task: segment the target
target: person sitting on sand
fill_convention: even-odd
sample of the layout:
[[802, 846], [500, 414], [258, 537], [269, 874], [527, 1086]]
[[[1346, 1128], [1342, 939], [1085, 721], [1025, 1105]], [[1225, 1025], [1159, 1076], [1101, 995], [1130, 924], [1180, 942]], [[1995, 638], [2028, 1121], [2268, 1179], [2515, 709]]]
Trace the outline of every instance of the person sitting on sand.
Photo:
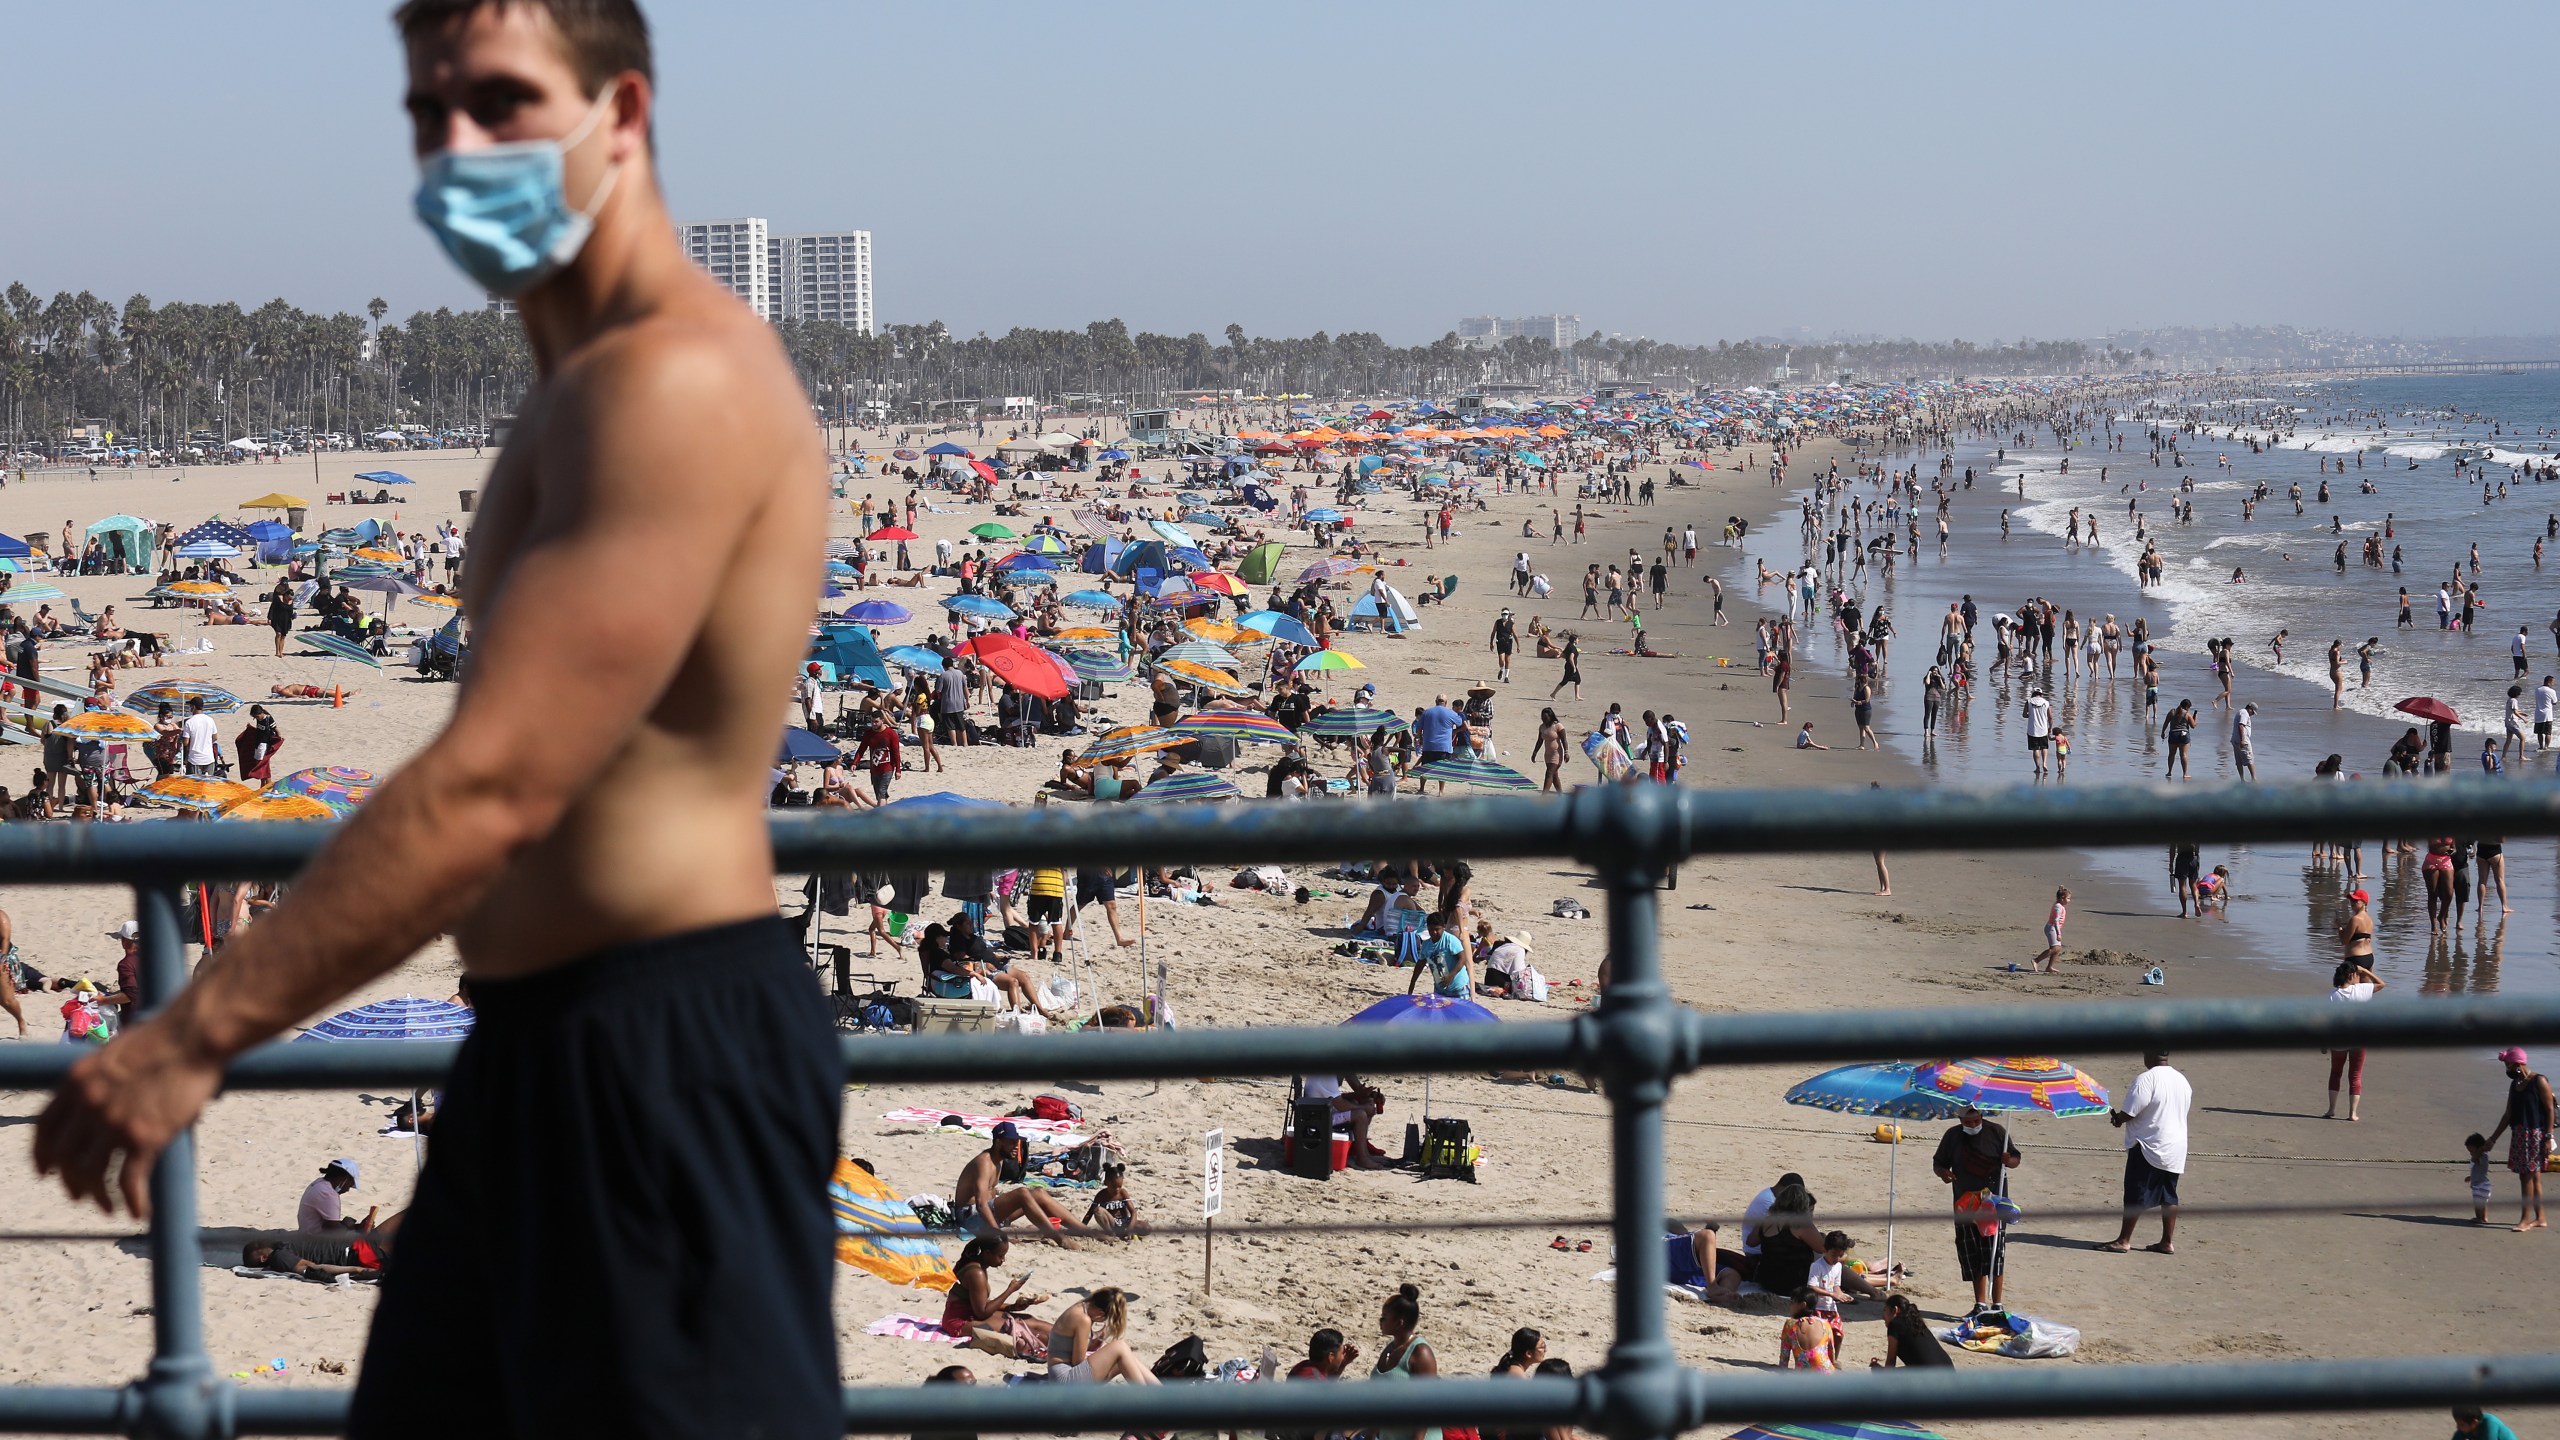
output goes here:
[[1126, 1188], [1124, 1164], [1108, 1163], [1102, 1169], [1102, 1183], [1083, 1218], [1083, 1223], [1123, 1239], [1133, 1239], [1148, 1233], [1148, 1228], [1138, 1214]]
[[1133, 1384], [1150, 1386], [1163, 1383], [1138, 1356], [1126, 1338], [1127, 1316], [1125, 1293], [1115, 1287], [1104, 1287], [1062, 1311], [1053, 1323], [1045, 1352], [1050, 1381], [1062, 1383], [1105, 1383], [1117, 1377]]
[[104, 608], [93, 629], [93, 637], [99, 640], [116, 640], [127, 638], [127, 632], [116, 617], [116, 606], [109, 605]]
[[1718, 1249], [1719, 1230], [1711, 1224], [1692, 1231], [1674, 1230], [1664, 1236], [1667, 1262], [1665, 1276], [1666, 1283], [1702, 1291], [1711, 1302], [1730, 1302], [1738, 1297], [1743, 1278], [1735, 1263], [1736, 1253]]
[[974, 1348], [1003, 1356], [1028, 1359], [1046, 1354], [1050, 1324], [1021, 1312], [1050, 1299], [1045, 1293], [1017, 1294], [1024, 1282], [1019, 1276], [1000, 1292], [992, 1289], [991, 1272], [1005, 1263], [1011, 1246], [1002, 1235], [986, 1235], [969, 1240], [953, 1268], [954, 1277], [939, 1326], [944, 1333], [965, 1338]]
[[[1026, 1173], [1027, 1144], [1017, 1126], [1008, 1121], [994, 1126], [988, 1148], [972, 1157], [962, 1170], [953, 1190], [953, 1216], [964, 1229], [981, 1236], [998, 1235], [1005, 1225], [1017, 1220], [1029, 1222], [1042, 1239], [1072, 1249], [1064, 1235], [1092, 1236], [1098, 1234], [1073, 1219], [1048, 1190], [1019, 1185]], [[1004, 1183], [1015, 1183], [1017, 1189], [1001, 1190]]]
[[371, 1207], [361, 1221], [346, 1219], [342, 1212], [341, 1195], [358, 1187], [358, 1168], [355, 1160], [342, 1158], [330, 1161], [304, 1191], [297, 1206], [295, 1230], [304, 1234], [369, 1232], [375, 1228], [380, 1207]]

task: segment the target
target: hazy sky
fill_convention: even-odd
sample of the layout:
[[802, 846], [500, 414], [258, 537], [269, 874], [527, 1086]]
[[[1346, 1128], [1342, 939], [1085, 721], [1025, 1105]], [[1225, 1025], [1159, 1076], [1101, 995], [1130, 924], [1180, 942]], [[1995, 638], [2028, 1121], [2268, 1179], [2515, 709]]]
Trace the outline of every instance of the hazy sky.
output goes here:
[[[1276, 334], [1372, 329], [1401, 344], [1436, 337], [1466, 313], [1580, 312], [1588, 327], [1690, 342], [1806, 328], [1928, 337], [2086, 336], [2117, 326], [2282, 322], [2414, 335], [2560, 332], [2551, 102], [2527, 62], [2560, 44], [2560, 5], [2024, 6], [1613, 4], [860, 4], [805, 0], [656, 3], [663, 178], [680, 219], [764, 214], [780, 229], [870, 228], [882, 322], [942, 320], [961, 333], [1119, 316], [1138, 329]], [[411, 218], [400, 56], [380, 3], [349, 0], [13, 4], [0, 6], [9, 64], [0, 80], [0, 278], [52, 290], [353, 309], [380, 293], [397, 312], [478, 301]]]

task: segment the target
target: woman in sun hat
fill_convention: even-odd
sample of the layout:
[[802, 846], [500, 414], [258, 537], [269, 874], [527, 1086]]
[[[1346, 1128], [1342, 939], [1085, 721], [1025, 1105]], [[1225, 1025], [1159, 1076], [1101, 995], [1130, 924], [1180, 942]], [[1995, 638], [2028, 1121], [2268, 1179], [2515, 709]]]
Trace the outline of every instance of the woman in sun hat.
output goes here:
[[2520, 1180], [2520, 1219], [2514, 1230], [2518, 1232], [2548, 1228], [2542, 1213], [2540, 1175], [2549, 1152], [2555, 1100], [2549, 1079], [2531, 1070], [2526, 1050], [2512, 1046], [2497, 1055], [2510, 1080], [2504, 1116], [2486, 1139], [2492, 1148], [2500, 1134], [2513, 1131], [2507, 1166]]

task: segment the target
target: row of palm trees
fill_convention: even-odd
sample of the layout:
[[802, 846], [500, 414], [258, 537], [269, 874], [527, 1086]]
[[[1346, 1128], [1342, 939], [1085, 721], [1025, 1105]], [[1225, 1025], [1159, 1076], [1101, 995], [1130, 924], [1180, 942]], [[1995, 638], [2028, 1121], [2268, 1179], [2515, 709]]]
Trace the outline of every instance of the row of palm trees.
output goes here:
[[[305, 433], [362, 436], [405, 425], [433, 433], [480, 427], [513, 411], [532, 374], [531, 354], [515, 320], [488, 310], [424, 310], [395, 325], [379, 297], [361, 315], [310, 313], [278, 299], [248, 311], [235, 304], [155, 303], [138, 293], [119, 308], [86, 291], [43, 298], [16, 282], [0, 293], [0, 454], [59, 445], [75, 427], [96, 424], [123, 445], [174, 453], [199, 436], [213, 443]], [[1492, 346], [1468, 346], [1452, 333], [1423, 345], [1394, 347], [1372, 332], [1259, 338], [1230, 323], [1220, 339], [1138, 332], [1111, 318], [1075, 330], [1015, 328], [999, 336], [955, 337], [943, 323], [891, 326], [875, 335], [828, 322], [782, 321], [776, 329], [819, 415], [836, 422], [871, 414], [915, 419], [1026, 396], [1046, 403], [1143, 405], [1213, 391], [1324, 396], [1450, 396], [1483, 384], [1582, 385], [1617, 379], [1728, 385], [1764, 382], [1791, 356], [1786, 348], [1750, 342], [1688, 347], [1616, 336], [1588, 336], [1562, 352], [1544, 339], [1514, 337]], [[2072, 342], [1918, 342], [1900, 340], [1824, 346], [1799, 368], [1823, 373], [1835, 365], [1863, 376], [2063, 374], [2128, 364], [2134, 356]]]

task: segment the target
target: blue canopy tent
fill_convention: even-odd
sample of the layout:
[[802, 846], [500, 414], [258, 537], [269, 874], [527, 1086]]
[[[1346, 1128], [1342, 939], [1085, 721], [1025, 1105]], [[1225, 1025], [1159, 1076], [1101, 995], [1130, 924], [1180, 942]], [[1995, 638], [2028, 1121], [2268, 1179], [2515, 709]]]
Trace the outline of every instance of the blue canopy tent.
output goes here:
[[1153, 571], [1160, 576], [1167, 568], [1167, 547], [1159, 540], [1120, 543], [1109, 555], [1110, 573], [1126, 577], [1136, 575], [1143, 571]]

